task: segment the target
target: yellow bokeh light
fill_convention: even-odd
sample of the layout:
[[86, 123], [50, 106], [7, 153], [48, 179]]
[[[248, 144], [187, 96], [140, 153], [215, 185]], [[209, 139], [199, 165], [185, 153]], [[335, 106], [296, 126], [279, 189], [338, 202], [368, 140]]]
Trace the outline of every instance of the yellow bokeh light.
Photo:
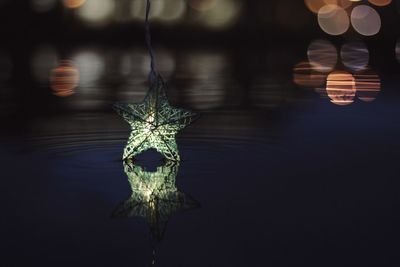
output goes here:
[[89, 22], [93, 25], [101, 25], [105, 24], [110, 21], [111, 18], [114, 13], [115, 7], [115, 2], [112, 0], [86, 0], [84, 4], [77, 8], [78, 16], [85, 21]]
[[217, 29], [224, 29], [231, 26], [236, 22], [239, 17], [241, 13], [242, 1], [234, 0], [218, 0], [213, 8], [206, 11], [201, 12], [198, 14], [198, 20], [204, 25], [210, 28]]
[[159, 16], [159, 20], [165, 22], [175, 22], [182, 18], [184, 15], [186, 11], [187, 6], [185, 1], [183, 0], [169, 0], [167, 4], [164, 5], [162, 11]]
[[328, 34], [333, 35], [340, 35], [344, 33], [349, 29], [350, 23], [348, 15], [346, 11], [341, 7], [337, 5], [325, 5], [319, 10], [318, 15], [318, 23], [322, 30]]

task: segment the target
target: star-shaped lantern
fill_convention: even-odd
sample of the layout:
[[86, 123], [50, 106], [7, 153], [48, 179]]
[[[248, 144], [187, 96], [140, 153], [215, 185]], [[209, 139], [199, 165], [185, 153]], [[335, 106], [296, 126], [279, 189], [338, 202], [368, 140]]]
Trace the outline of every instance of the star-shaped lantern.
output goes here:
[[124, 163], [124, 170], [128, 178], [132, 191], [130, 198], [121, 204], [113, 213], [113, 217], [140, 217], [145, 218], [150, 227], [153, 235], [157, 240], [161, 240], [164, 234], [167, 223], [172, 214], [179, 211], [183, 211], [193, 209], [200, 207], [199, 203], [187, 195], [178, 190], [175, 184], [179, 166], [179, 162], [168, 161], [162, 166], [157, 168], [156, 172], [147, 172], [142, 167], [134, 165], [130, 160]]
[[143, 102], [138, 104], [120, 103], [114, 104], [114, 108], [131, 126], [132, 131], [127, 144], [124, 150], [123, 160], [134, 159], [135, 156], [149, 149], [155, 149], [168, 160], [179, 162], [180, 158], [176, 141], [176, 134], [182, 129], [189, 125], [196, 117], [195, 113], [185, 110], [173, 107], [169, 103], [166, 93], [166, 86], [161, 76], [157, 75], [152, 83], [149, 91]]

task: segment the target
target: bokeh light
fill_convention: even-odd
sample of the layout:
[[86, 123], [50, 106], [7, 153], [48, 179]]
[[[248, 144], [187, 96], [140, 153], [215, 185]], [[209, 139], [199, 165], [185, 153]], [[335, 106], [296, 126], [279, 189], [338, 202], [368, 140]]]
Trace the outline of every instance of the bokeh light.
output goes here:
[[84, 87], [90, 87], [94, 86], [96, 81], [98, 81], [103, 74], [105, 69], [105, 61], [101, 54], [95, 51], [88, 50], [86, 51], [82, 51], [75, 54], [72, 59], [80, 75], [80, 84]]
[[393, 0], [368, 0], [371, 4], [381, 7], [389, 5], [392, 1]]
[[86, 0], [84, 4], [77, 8], [78, 16], [82, 19], [88, 22], [92, 25], [103, 25], [109, 22], [114, 12], [115, 8], [115, 2], [112, 0]]
[[77, 8], [81, 6], [85, 3], [86, 0], [63, 0], [63, 3], [66, 8], [68, 8], [72, 9]]
[[233, 25], [237, 20], [240, 16], [241, 13], [242, 1], [236, 0], [217, 0], [214, 7], [206, 11], [198, 12], [197, 17], [197, 21], [203, 25], [210, 28], [215, 29], [225, 29]]
[[331, 100], [331, 102], [337, 105], [342, 105], [340, 106], [348, 105], [354, 102], [354, 100], [356, 93], [355, 80], [352, 74], [344, 71], [336, 71], [329, 74], [327, 80], [327, 86], [326, 90], [328, 95]]
[[305, 0], [304, 2], [309, 10], [317, 14], [321, 8], [325, 6], [330, 4], [339, 6], [345, 9], [349, 8], [352, 4], [352, 1], [350, 0]]
[[[109, 59], [113, 62], [115, 62], [115, 65], [111, 64], [107, 64], [106, 67], [111, 69], [107, 71], [109, 72], [113, 69], [117, 69], [123, 77], [123, 80], [118, 75], [118, 80], [122, 83], [119, 87], [118, 94], [118, 101], [135, 102], [141, 102], [145, 96], [148, 89], [148, 84], [149, 66], [148, 55], [147, 51], [143, 48], [137, 47], [133, 48], [123, 52], [120, 56], [120, 61], [117, 56], [110, 51]], [[156, 56], [157, 66], [158, 66], [159, 57], [158, 48], [155, 51], [157, 52]], [[164, 75], [164, 72], [161, 74]], [[146, 70], [143, 68], [147, 68]]]
[[51, 72], [50, 79], [50, 83], [53, 90], [53, 94], [60, 97], [66, 97], [74, 94], [74, 89], [77, 87], [79, 79], [79, 74], [78, 70], [74, 66], [72, 60], [61, 60], [58, 67], [54, 68]]
[[[132, 0], [131, 5], [131, 10], [132, 18], [136, 20], [144, 20], [146, 12], [146, 1], [138, 0]], [[153, 0], [151, 4], [150, 17], [151, 19], [155, 19], [159, 18], [161, 13], [164, 9], [165, 1], [161, 0]]]
[[359, 33], [365, 36], [371, 36], [375, 35], [380, 32], [381, 24], [381, 20], [380, 16], [377, 11], [369, 6], [365, 5], [359, 5], [352, 10], [351, 17], [351, 22], [354, 29]]
[[305, 87], [312, 88], [316, 88], [325, 84], [326, 78], [326, 74], [320, 73], [314, 70], [313, 66], [307, 61], [305, 61], [297, 64], [294, 68], [293, 73], [294, 73], [293, 78], [294, 83], [300, 86]]
[[370, 70], [369, 70], [358, 73], [354, 75], [356, 85], [357, 95], [359, 99], [365, 102], [371, 102], [375, 100], [381, 89], [381, 83], [380, 78], [377, 74]]
[[335, 68], [338, 59], [338, 55], [336, 47], [330, 42], [326, 40], [315, 40], [309, 45], [307, 53], [309, 61], [315, 70], [321, 72], [326, 73], [331, 71]]
[[322, 30], [328, 34], [333, 35], [340, 35], [344, 33], [349, 29], [350, 23], [348, 15], [346, 11], [341, 6], [329, 4], [322, 7], [318, 12], [318, 23]]
[[320, 9], [326, 5], [330, 4], [337, 5], [337, 0], [306, 0], [304, 1], [308, 9], [314, 13], [318, 13]]
[[165, 3], [164, 5], [161, 13], [159, 16], [159, 20], [163, 22], [175, 22], [182, 18], [184, 15], [186, 11], [187, 6], [185, 0], [169, 0], [166, 5]]
[[221, 54], [210, 52], [199, 52], [188, 54], [185, 58], [186, 62], [184, 65], [185, 70], [192, 83], [189, 87], [186, 88], [185, 93], [187, 95], [189, 104], [194, 108], [200, 110], [216, 108], [221, 105], [226, 94], [223, 76], [228, 66], [226, 57]]
[[352, 71], [357, 72], [365, 69], [367, 66], [369, 62], [369, 53], [368, 49], [364, 43], [359, 41], [357, 42], [350, 42], [343, 45], [341, 49], [341, 57], [342, 61], [346, 68], [347, 68]]

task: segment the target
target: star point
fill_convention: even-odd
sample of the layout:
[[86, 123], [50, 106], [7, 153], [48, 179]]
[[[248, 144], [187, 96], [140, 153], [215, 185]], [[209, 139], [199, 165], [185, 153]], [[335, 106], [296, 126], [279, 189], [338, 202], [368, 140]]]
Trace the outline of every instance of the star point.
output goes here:
[[124, 118], [130, 125], [132, 130], [123, 154], [123, 160], [133, 158], [139, 154], [150, 149], [155, 149], [167, 159], [174, 161], [179, 161], [180, 157], [176, 141], [176, 134], [193, 122], [198, 115], [192, 112], [171, 106], [166, 95], [166, 86], [161, 76], [159, 74], [151, 87], [143, 102], [135, 104], [129, 103], [118, 103], [114, 104], [114, 108], [120, 116]]

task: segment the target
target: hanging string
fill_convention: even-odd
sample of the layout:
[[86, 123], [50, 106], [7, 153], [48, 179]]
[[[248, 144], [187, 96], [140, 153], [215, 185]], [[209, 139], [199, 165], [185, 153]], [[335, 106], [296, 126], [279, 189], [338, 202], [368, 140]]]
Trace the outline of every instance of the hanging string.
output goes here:
[[157, 77], [157, 73], [155, 69], [155, 61], [154, 52], [152, 47], [150, 30], [150, 26], [149, 19], [151, 7], [151, 0], [147, 0], [146, 12], [145, 23], [145, 38], [147, 47], [149, 52], [150, 60], [150, 65], [151, 71], [150, 69], [149, 80], [151, 86], [154, 82], [155, 82]]

